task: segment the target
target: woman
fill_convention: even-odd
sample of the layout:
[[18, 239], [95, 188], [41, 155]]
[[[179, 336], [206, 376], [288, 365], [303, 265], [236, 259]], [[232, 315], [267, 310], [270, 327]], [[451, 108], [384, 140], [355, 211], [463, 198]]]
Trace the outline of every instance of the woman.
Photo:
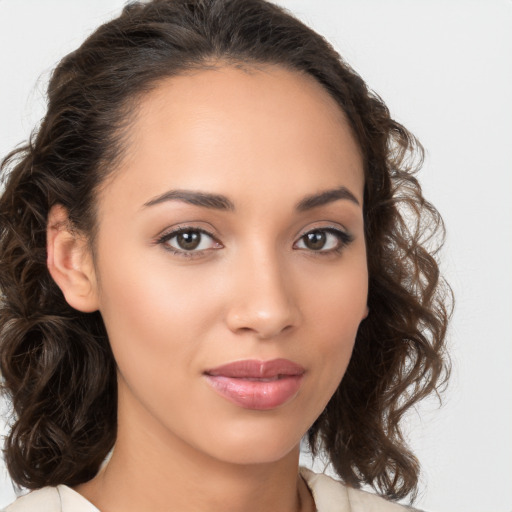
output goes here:
[[[17, 417], [6, 443], [6, 459], [13, 481], [35, 491], [6, 509], [12, 512], [27, 510], [252, 510], [313, 511], [401, 510], [391, 501], [414, 495], [420, 466], [403, 441], [399, 420], [410, 406], [437, 389], [448, 372], [443, 350], [447, 319], [446, 292], [429, 242], [442, 225], [436, 210], [423, 198], [409, 158], [422, 150], [411, 134], [390, 118], [387, 108], [322, 38], [280, 9], [262, 0], [156, 0], [127, 6], [120, 17], [99, 28], [78, 50], [63, 59], [50, 80], [48, 113], [33, 140], [3, 161], [5, 190], [0, 201], [1, 256], [1, 371]], [[325, 452], [342, 483], [298, 468], [299, 444], [305, 434], [313, 452]], [[383, 497], [357, 490], [363, 483], [373, 486]]]

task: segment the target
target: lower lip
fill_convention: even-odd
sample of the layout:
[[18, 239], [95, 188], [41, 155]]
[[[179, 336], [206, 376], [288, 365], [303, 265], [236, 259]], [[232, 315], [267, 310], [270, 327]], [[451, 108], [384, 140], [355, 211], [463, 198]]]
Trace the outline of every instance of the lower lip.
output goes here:
[[206, 375], [206, 380], [215, 391], [229, 401], [243, 408], [257, 410], [268, 410], [276, 408], [290, 401], [298, 392], [302, 382], [302, 375], [295, 375], [285, 376], [276, 380], [245, 380], [242, 378], [236, 378], [221, 376], [214, 376]]

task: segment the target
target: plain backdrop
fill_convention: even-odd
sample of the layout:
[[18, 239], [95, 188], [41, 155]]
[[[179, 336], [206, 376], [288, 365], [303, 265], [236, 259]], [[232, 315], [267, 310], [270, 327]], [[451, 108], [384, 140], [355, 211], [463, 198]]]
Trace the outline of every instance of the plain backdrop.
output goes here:
[[[420, 407], [408, 419], [408, 436], [423, 466], [421, 493], [416, 506], [432, 512], [512, 512], [512, 504], [512, 150], [512, 0], [281, 0], [280, 2], [325, 36], [386, 102], [393, 116], [418, 136], [428, 152], [420, 177], [426, 196], [439, 208], [447, 224], [448, 239], [442, 255], [442, 267], [456, 294], [456, 307], [449, 335], [454, 367], [452, 380], [440, 410], [433, 400]], [[96, 26], [116, 15], [125, 2], [121, 0], [0, 0], [0, 156], [25, 139], [44, 112], [44, 91], [49, 72], [63, 55], [77, 47]], [[16, 497], [4, 469], [0, 466], [0, 507]]]

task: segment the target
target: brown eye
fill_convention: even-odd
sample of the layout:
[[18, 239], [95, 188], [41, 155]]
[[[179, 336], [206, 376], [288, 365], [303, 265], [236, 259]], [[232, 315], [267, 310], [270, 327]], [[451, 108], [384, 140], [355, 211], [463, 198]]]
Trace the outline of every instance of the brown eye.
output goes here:
[[304, 237], [304, 243], [307, 248], [313, 250], [321, 250], [325, 245], [327, 237], [325, 232], [319, 231], [312, 231], [314, 232], [307, 233]]
[[327, 229], [317, 229], [306, 233], [296, 242], [295, 248], [328, 254], [335, 251], [339, 251], [353, 240], [353, 238], [350, 234], [338, 229], [331, 228]]
[[193, 231], [185, 231], [187, 232], [182, 232], [176, 235], [176, 242], [180, 249], [185, 250], [195, 250], [200, 245], [202, 236], [201, 232]]
[[217, 249], [223, 246], [210, 234], [200, 229], [185, 228], [181, 228], [163, 236], [159, 239], [159, 242], [175, 253], [184, 255], [198, 253], [211, 249]]

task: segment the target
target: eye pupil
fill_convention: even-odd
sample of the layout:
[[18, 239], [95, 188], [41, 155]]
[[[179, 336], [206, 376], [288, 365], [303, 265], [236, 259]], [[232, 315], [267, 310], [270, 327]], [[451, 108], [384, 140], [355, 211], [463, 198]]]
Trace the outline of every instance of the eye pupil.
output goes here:
[[319, 250], [323, 248], [326, 242], [326, 233], [321, 231], [315, 231], [308, 233], [305, 237], [305, 244], [309, 249], [314, 250]]
[[201, 233], [196, 231], [185, 231], [187, 232], [182, 232], [177, 235], [176, 239], [177, 243], [181, 249], [186, 250], [191, 250], [195, 249], [199, 246], [201, 239]]

